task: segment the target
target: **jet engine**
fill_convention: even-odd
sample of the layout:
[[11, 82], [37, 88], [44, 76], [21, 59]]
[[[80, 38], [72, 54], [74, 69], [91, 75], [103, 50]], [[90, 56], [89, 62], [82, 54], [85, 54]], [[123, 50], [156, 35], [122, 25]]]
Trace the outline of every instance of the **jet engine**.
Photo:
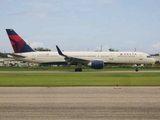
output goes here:
[[104, 65], [104, 62], [101, 60], [95, 60], [91, 61], [89, 64], [88, 62], [88, 66], [92, 67], [90, 68], [99, 69], [103, 69]]

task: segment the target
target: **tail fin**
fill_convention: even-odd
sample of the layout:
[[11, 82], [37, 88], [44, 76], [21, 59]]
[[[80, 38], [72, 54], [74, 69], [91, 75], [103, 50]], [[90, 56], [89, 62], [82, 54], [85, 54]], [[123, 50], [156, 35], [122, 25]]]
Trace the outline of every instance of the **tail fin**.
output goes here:
[[26, 43], [13, 29], [6, 29], [6, 31], [10, 40], [10, 41], [15, 53], [32, 52], [35, 51], [28, 45]]

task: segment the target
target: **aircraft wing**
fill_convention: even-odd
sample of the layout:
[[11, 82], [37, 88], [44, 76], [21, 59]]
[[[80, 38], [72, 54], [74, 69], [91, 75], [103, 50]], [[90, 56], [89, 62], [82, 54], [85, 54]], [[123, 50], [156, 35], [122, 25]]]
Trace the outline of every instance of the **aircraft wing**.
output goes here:
[[61, 50], [60, 50], [58, 46], [56, 46], [57, 50], [59, 54], [59, 55], [64, 56], [64, 58], [68, 63], [72, 64], [77, 63], [87, 64], [91, 61], [84, 59], [78, 58], [70, 56], [63, 54]]
[[72, 64], [77, 63], [88, 64], [90, 61], [83, 59], [78, 58], [69, 56], [67, 56], [66, 58], [65, 56], [65, 60], [69, 63]]
[[16, 54], [12, 53], [7, 54], [13, 57], [21, 58], [25, 58], [26, 56]]

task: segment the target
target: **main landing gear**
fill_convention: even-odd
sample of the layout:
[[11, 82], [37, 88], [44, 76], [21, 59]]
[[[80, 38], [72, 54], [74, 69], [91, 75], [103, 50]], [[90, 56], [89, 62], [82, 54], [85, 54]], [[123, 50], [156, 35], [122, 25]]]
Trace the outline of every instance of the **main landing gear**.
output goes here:
[[135, 70], [137, 73], [139, 70], [138, 66]]
[[75, 72], [82, 72], [82, 64], [80, 63], [79, 62], [76, 69], [75, 67]]

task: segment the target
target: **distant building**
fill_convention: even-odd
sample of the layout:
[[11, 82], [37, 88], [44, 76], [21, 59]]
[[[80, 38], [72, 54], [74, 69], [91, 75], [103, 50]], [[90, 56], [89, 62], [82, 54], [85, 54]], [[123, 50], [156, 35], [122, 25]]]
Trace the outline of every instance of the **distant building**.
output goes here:
[[160, 54], [153, 54], [150, 56], [156, 60], [156, 61], [160, 62]]
[[39, 64], [25, 62], [23, 61], [21, 61], [9, 58], [0, 58], [0, 66], [36, 66]]

